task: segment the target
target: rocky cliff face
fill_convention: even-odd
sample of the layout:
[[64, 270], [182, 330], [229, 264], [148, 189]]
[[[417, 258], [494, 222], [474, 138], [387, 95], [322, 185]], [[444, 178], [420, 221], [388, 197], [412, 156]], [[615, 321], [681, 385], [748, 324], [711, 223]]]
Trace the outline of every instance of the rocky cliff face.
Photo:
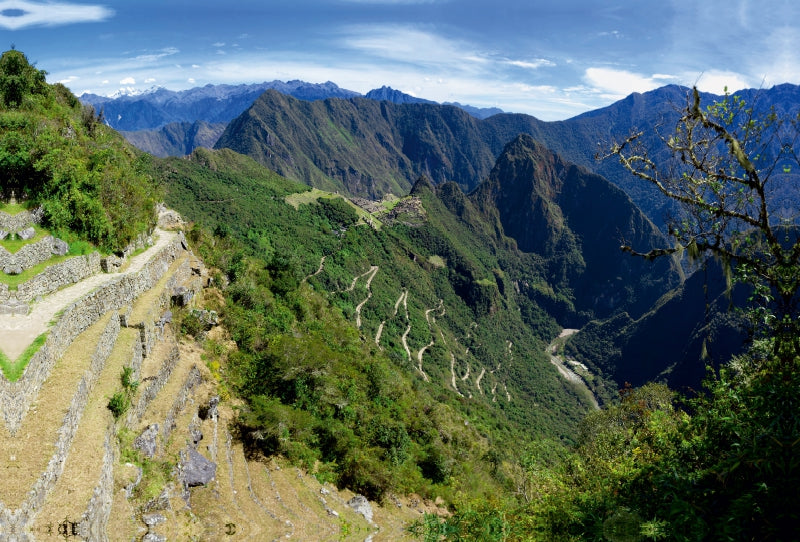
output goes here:
[[477, 188], [470, 197], [485, 214], [500, 223], [506, 235], [515, 239], [520, 250], [539, 254], [548, 260], [550, 272], [554, 282], [566, 282], [574, 291], [578, 310], [590, 310], [601, 318], [623, 309], [638, 315], [647, 310], [658, 297], [680, 282], [681, 274], [676, 264], [668, 259], [650, 263], [620, 252], [620, 244], [632, 243], [636, 246], [661, 246], [666, 242], [659, 232], [622, 191], [603, 178], [565, 160], [524, 134], [511, 142], [499, 158], [487, 181]]

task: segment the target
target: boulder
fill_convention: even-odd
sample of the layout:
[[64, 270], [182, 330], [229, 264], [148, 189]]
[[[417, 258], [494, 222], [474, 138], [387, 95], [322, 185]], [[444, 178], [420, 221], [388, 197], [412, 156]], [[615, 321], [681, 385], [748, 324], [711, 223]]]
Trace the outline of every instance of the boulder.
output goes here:
[[180, 214], [174, 210], [168, 209], [162, 205], [157, 208], [158, 215], [157, 222], [158, 227], [165, 229], [176, 229], [184, 227], [185, 223]]
[[189, 432], [192, 441], [195, 446], [203, 439], [203, 434], [199, 427], [191, 427]]
[[110, 255], [106, 257], [101, 259], [101, 268], [104, 272], [108, 273], [115, 272], [123, 265], [124, 259], [119, 257], [115, 255]]
[[159, 425], [156, 423], [147, 427], [139, 436], [134, 439], [133, 446], [136, 449], [142, 452], [142, 454], [149, 458], [154, 458], [157, 448], [157, 438], [159, 430]]
[[63, 256], [67, 254], [68, 250], [68, 244], [64, 241], [54, 237], [53, 242], [52, 254], [59, 256]]
[[347, 503], [355, 512], [363, 516], [367, 521], [371, 523], [373, 515], [373, 511], [369, 502], [363, 495], [357, 495], [350, 499]]
[[173, 304], [180, 307], [188, 305], [191, 300], [193, 296], [193, 292], [185, 287], [183, 286], [177, 286], [173, 291], [171, 296]]
[[36, 234], [35, 230], [33, 227], [29, 227], [24, 229], [17, 232], [17, 234], [21, 239], [25, 240], [29, 240], [33, 238]]
[[203, 456], [193, 448], [189, 447], [182, 455], [184, 459], [182, 471], [184, 484], [188, 487], [193, 487], [207, 484], [214, 479], [217, 465]]
[[143, 522], [149, 527], [152, 527], [159, 524], [166, 522], [167, 518], [163, 514], [158, 512], [153, 512], [155, 513], [143, 514], [142, 517]]
[[215, 418], [218, 414], [217, 407], [220, 401], [220, 396], [215, 396], [210, 398], [208, 404], [200, 407], [198, 413], [199, 418], [203, 420], [211, 419]]

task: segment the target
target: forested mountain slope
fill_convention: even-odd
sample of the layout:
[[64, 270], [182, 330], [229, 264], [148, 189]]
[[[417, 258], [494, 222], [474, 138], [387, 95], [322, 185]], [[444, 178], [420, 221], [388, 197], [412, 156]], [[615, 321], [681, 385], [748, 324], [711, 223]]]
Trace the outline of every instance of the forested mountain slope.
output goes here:
[[[623, 170], [616, 160], [596, 160], [596, 156], [606, 154], [613, 142], [620, 142], [637, 130], [658, 125], [660, 132], [645, 131], [644, 144], [658, 148], [659, 134], [668, 135], [675, 125], [680, 108], [686, 105], [689, 88], [671, 85], [644, 93], [635, 93], [609, 106], [563, 121], [545, 122], [524, 114], [501, 113], [479, 120], [452, 106], [422, 103], [395, 104], [388, 102], [375, 103], [358, 98], [346, 100], [325, 100], [312, 106], [274, 92], [267, 92], [230, 125], [217, 144], [247, 155], [288, 177], [314, 185], [357, 195], [379, 197], [387, 192], [405, 193], [419, 175], [424, 174], [436, 184], [452, 180], [469, 192], [486, 178], [506, 144], [520, 134], [528, 134], [567, 160], [600, 174], [624, 190], [652, 221], [662, 230], [674, 209], [654, 187], [638, 181]], [[742, 91], [741, 97], [757, 111], [792, 109], [799, 88], [793, 85], [781, 85], [771, 89]], [[702, 94], [703, 106], [709, 105], [720, 96]], [[653, 156], [658, 160], [667, 160], [668, 153]], [[796, 197], [790, 190], [784, 195], [794, 202]], [[783, 190], [794, 182], [781, 183]]]

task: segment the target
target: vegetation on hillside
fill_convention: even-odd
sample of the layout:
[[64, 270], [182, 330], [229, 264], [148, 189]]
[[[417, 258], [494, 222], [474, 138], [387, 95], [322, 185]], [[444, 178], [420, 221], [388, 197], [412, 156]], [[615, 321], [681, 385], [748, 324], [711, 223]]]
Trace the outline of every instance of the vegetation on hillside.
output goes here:
[[[427, 181], [419, 181], [412, 194], [425, 210], [425, 218], [406, 216], [376, 231], [341, 199], [312, 199], [293, 208], [286, 196], [309, 188], [287, 180], [230, 151], [201, 150], [186, 159], [153, 160], [154, 174], [163, 177], [169, 204], [197, 223], [189, 236], [206, 260], [220, 269], [226, 300], [220, 311], [237, 347], [229, 354], [209, 343], [228, 385], [248, 403], [239, 418], [241, 434], [254, 453], [280, 453], [315, 470], [319, 475], [377, 498], [388, 491], [446, 495], [451, 503], [459, 490], [467, 495], [503, 494], [516, 463], [515, 444], [539, 436], [557, 443], [574, 441], [578, 422], [588, 406], [544, 357], [544, 346], [561, 328], [536, 301], [555, 294], [542, 277], [534, 255], [521, 254], [489, 225], [455, 185], [445, 185], [438, 191]], [[520, 279], [543, 285], [536, 297], [518, 293], [513, 284]], [[354, 323], [358, 306], [361, 328]]]
[[13, 195], [31, 208], [42, 206], [44, 224], [57, 234], [69, 237], [71, 233], [108, 251], [122, 249], [138, 235], [154, 225], [154, 206], [158, 196], [155, 185], [142, 169], [140, 153], [124, 142], [120, 135], [106, 127], [91, 107], [83, 107], [67, 88], [60, 84], [50, 85], [46, 83], [45, 72], [31, 65], [23, 53], [13, 49], [0, 55], [0, 187], [0, 197], [7, 201]]
[[[527, 463], [521, 488], [541, 488], [536, 499], [521, 499], [511, 508], [478, 501], [446, 520], [430, 518], [419, 526], [429, 539], [540, 540], [796, 540], [800, 534], [800, 516], [795, 505], [800, 472], [797, 460], [800, 443], [800, 419], [797, 415], [800, 363], [797, 300], [800, 288], [800, 242], [795, 224], [782, 215], [781, 203], [772, 200], [770, 188], [779, 172], [798, 164], [790, 143], [795, 123], [772, 115], [758, 116], [741, 98], [730, 97], [702, 109], [696, 91], [677, 124], [676, 135], [664, 140], [677, 162], [665, 164], [653, 160], [647, 147], [634, 147], [638, 134], [611, 149], [631, 171], [682, 204], [685, 212], [670, 230], [678, 248], [656, 248], [643, 255], [650, 258], [685, 249], [693, 259], [712, 256], [720, 259], [730, 278], [749, 287], [752, 293], [745, 315], [749, 318], [752, 341], [749, 350], [708, 375], [705, 392], [683, 399], [661, 385], [648, 384], [639, 389], [623, 388], [620, 403], [589, 416], [584, 423], [577, 447], [556, 460], [535, 453]], [[787, 142], [777, 157], [763, 151], [778, 139]]]

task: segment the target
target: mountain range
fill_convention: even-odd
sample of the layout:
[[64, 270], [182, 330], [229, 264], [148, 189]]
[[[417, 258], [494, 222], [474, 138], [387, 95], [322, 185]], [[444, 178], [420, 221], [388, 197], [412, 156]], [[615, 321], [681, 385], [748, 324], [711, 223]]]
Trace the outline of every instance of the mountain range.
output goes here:
[[[761, 458], [789, 460], [796, 433], [765, 433], [779, 419], [791, 422], [797, 384], [787, 360], [789, 317], [772, 328], [782, 376], [769, 372], [770, 337], [760, 338], [756, 328], [752, 355], [736, 357], [749, 338], [742, 311], [768, 291], [737, 286], [725, 254], [715, 263], [690, 246], [664, 258], [637, 258], [619, 245], [667, 248], [663, 201], [618, 173], [620, 165], [591, 159], [591, 140], [601, 150], [644, 123], [651, 144], [673, 122], [687, 89], [666, 87], [560, 123], [502, 112], [481, 119], [454, 105], [437, 104], [378, 88], [372, 95], [297, 99], [271, 87], [245, 105], [250, 87], [196, 89], [193, 105], [153, 90], [147, 114], [152, 121], [168, 109], [221, 118], [244, 106], [229, 122], [197, 118], [163, 124], [158, 132], [134, 129], [139, 147], [190, 153], [161, 159], [136, 149], [103, 121], [105, 108], [82, 104], [64, 86], [46, 84], [45, 75], [13, 48], [0, 57], [0, 215], [9, 233], [0, 240], [8, 264], [1, 282], [8, 335], [15, 335], [17, 313], [46, 331], [0, 352], [0, 383], [12, 400], [3, 415], [8, 426], [4, 461], [12, 478], [3, 486], [0, 523], [10, 533], [66, 531], [87, 538], [405, 539], [423, 532], [427, 538], [676, 538], [691, 524], [696, 540], [724, 525], [752, 520], [752, 496], [779, 485], [784, 472]], [[795, 86], [741, 96], [791, 115]], [[775, 191], [791, 209], [796, 196], [790, 164], [778, 161]], [[754, 161], [789, 154], [783, 131], [763, 141]], [[682, 403], [672, 389], [707, 385], [709, 394]], [[748, 482], [750, 469], [778, 472], [778, 480]], [[733, 363], [701, 384], [707, 365]], [[297, 83], [293, 92], [340, 92]], [[757, 308], [746, 314], [770, 323]], [[782, 241], [768, 234], [770, 250]]]
[[[604, 262], [623, 240], [637, 247], [665, 246], [658, 233], [673, 207], [650, 186], [630, 178], [614, 160], [596, 161], [595, 155], [639, 126], [670, 125], [687, 99], [687, 89], [671, 85], [643, 94], [636, 93], [608, 107], [560, 122], [543, 122], [528, 115], [499, 113], [481, 119], [457, 107], [437, 104], [384, 87], [362, 96], [323, 97], [324, 93], [342, 91], [330, 83], [323, 89], [301, 85], [264, 90], [241, 114], [226, 124], [201, 121], [165, 125], [157, 132], [145, 130], [127, 133], [125, 137], [153, 153], [165, 147], [178, 156], [216, 140], [215, 148], [229, 148], [250, 157], [281, 175], [333, 192], [376, 199], [388, 194], [407, 194], [422, 175], [441, 188], [451, 203], [469, 198], [472, 208], [502, 236], [512, 239], [518, 250], [541, 257], [549, 287], [569, 295], [542, 296], [538, 300], [563, 325], [582, 325], [589, 318], [617, 318], [603, 328], [604, 338], [616, 337], [614, 348], [599, 348], [588, 330], [574, 339], [573, 354], [609, 379], [641, 382], [661, 376], [678, 385], [697, 385], [704, 371], [682, 369], [700, 354], [705, 338], [698, 330], [707, 328], [710, 316], [687, 306], [696, 306], [696, 296], [672, 293], [670, 302], [655, 300], [682, 282], [681, 270], [671, 264], [657, 274], [642, 273], [644, 262], [623, 258], [624, 268], [615, 268]], [[662, 358], [648, 369], [634, 369], [628, 361], [642, 355], [630, 345], [644, 344], [660, 329], [650, 323], [676, 311], [691, 315], [678, 339], [661, 349]], [[781, 107], [798, 93], [797, 87], [784, 85], [771, 89], [741, 93], [744, 99], [764, 107]], [[733, 327], [714, 350], [728, 354], [742, 340]], [[622, 192], [610, 208], [607, 200], [614, 183]], [[631, 216], [624, 228], [607, 217]], [[599, 360], [579, 352], [606, 352]], [[613, 184], [598, 181], [590, 172], [602, 174]], [[722, 302], [715, 305], [714, 315], [726, 313]], [[720, 97], [702, 95], [707, 104]], [[206, 94], [220, 91], [214, 87], [206, 87]], [[602, 185], [605, 195], [596, 192]]]

